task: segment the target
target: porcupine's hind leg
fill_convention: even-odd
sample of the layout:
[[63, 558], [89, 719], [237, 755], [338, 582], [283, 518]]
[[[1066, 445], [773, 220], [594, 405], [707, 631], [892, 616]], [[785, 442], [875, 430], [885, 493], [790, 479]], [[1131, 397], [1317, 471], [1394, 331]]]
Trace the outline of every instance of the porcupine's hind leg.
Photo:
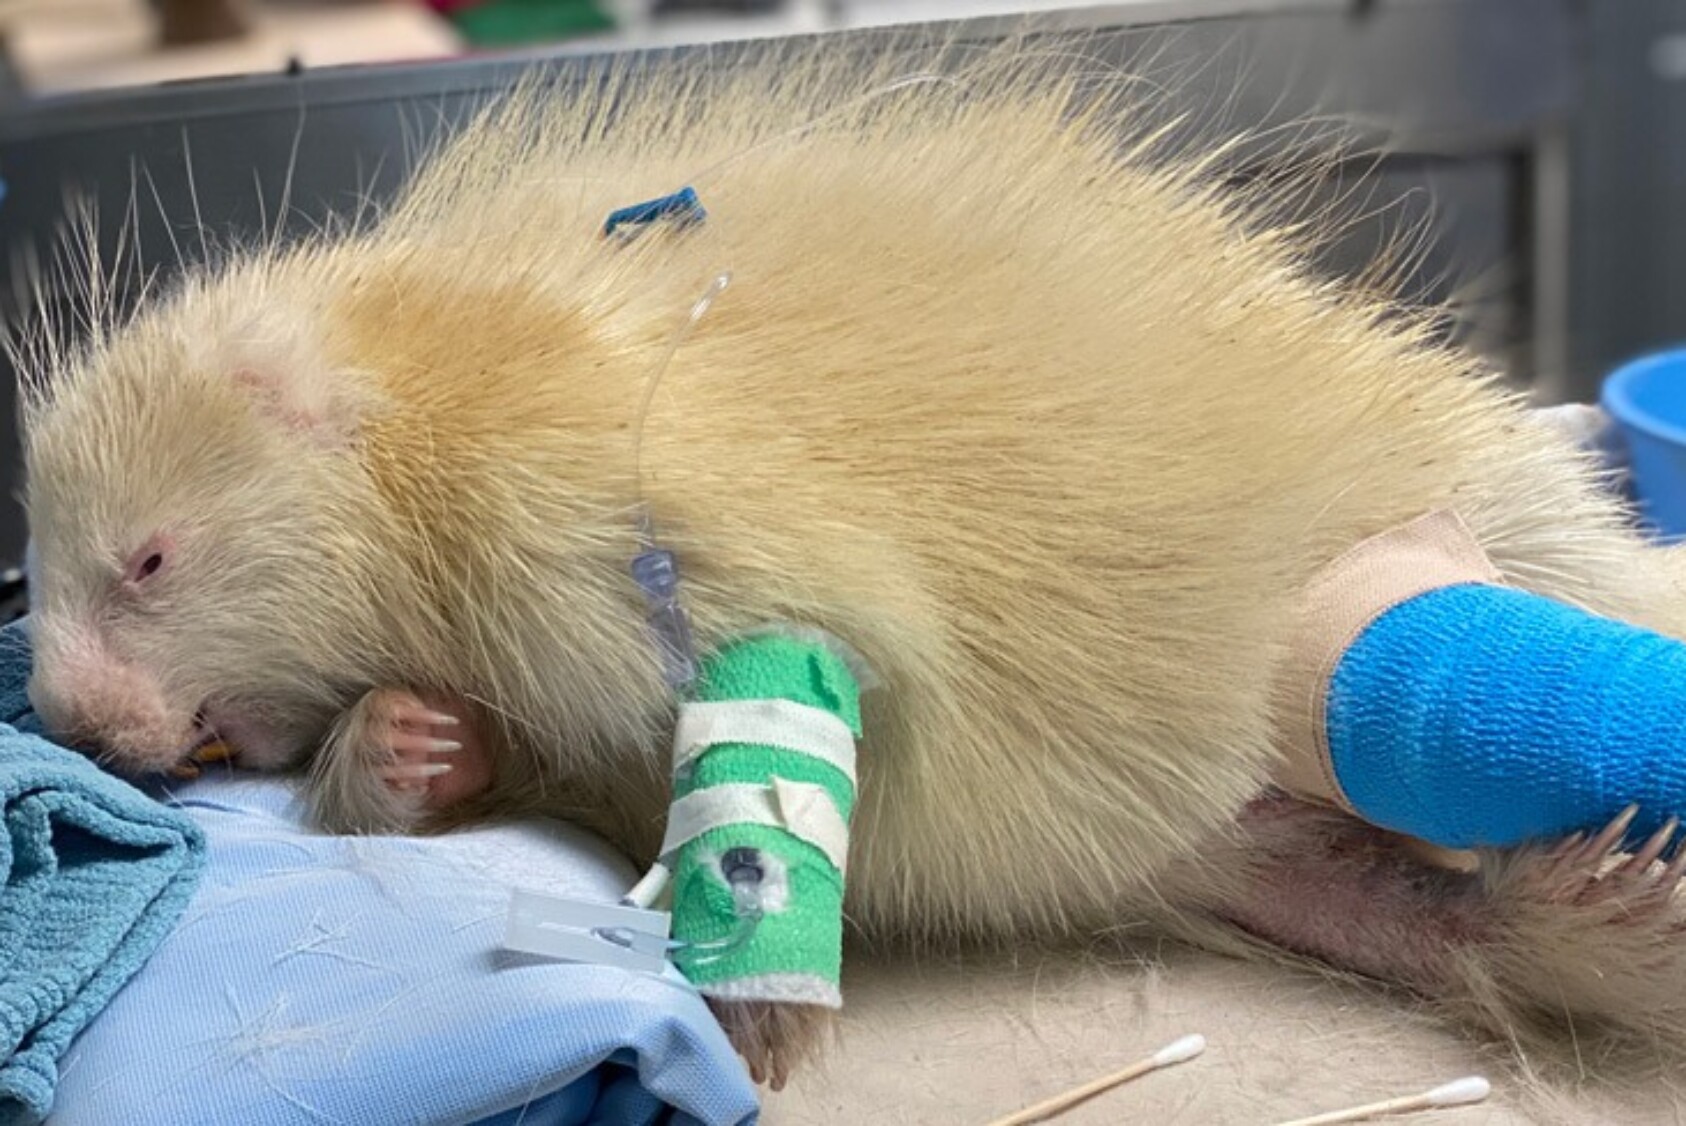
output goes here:
[[[1319, 678], [1287, 697], [1298, 702], [1312, 688], [1325, 707], [1290, 742], [1303, 747], [1319, 732], [1324, 773], [1366, 817], [1445, 844], [1480, 840], [1508, 846], [1460, 854], [1437, 850], [1333, 808], [1269, 791], [1237, 815], [1237, 843], [1215, 846], [1216, 876], [1200, 888], [1211, 915], [1269, 947], [1416, 991], [1472, 1025], [1527, 1046], [1536, 1062], [1573, 1043], [1658, 1047], [1675, 1060], [1686, 1058], [1686, 899], [1678, 890], [1686, 862], [1666, 853], [1686, 797], [1677, 755], [1685, 729], [1686, 653], [1664, 638], [1686, 639], [1686, 550], [1645, 545], [1595, 492], [1555, 506], [1500, 490], [1469, 509], [1478, 533], [1400, 541], [1406, 561], [1433, 560], [1443, 572], [1421, 598], [1412, 588], [1357, 608], [1381, 615], [1317, 642]], [[1355, 587], [1313, 586], [1326, 613]], [[1603, 827], [1627, 802], [1644, 802]]]
[[1665, 861], [1665, 834], [1674, 830], [1672, 821], [1628, 855], [1617, 852], [1632, 811], [1594, 836], [1577, 835], [1551, 845], [1480, 854], [1463, 870], [1432, 862], [1414, 843], [1342, 813], [1274, 793], [1257, 799], [1239, 819], [1242, 843], [1233, 857], [1231, 895], [1214, 913], [1251, 939], [1331, 967], [1410, 989], [1468, 1024], [1526, 1047], [1537, 1061], [1576, 1039], [1584, 1052], [1595, 1039], [1611, 1047], [1661, 1047], [1671, 1059], [1686, 1056], [1686, 901], [1680, 893], [1686, 850]]

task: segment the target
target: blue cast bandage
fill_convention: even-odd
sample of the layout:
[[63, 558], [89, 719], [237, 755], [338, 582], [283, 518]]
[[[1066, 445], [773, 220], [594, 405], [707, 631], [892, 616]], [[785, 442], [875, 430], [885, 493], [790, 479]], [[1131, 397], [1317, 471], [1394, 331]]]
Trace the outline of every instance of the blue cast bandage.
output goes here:
[[1673, 815], [1686, 814], [1686, 644], [1519, 590], [1475, 583], [1437, 588], [1394, 605], [1369, 625], [1340, 658], [1325, 697], [1326, 732], [1333, 772], [1352, 809], [1372, 823], [1447, 847], [1501, 847], [1601, 828], [1635, 802], [1642, 811], [1628, 835], [1640, 840]]

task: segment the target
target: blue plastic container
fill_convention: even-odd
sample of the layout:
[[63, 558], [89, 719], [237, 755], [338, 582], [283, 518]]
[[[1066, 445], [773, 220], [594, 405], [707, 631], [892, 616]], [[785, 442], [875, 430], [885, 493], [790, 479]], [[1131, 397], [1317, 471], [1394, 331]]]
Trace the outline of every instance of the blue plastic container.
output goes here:
[[1686, 347], [1648, 355], [1630, 362], [1610, 374], [1602, 385], [1601, 406], [1615, 422], [1623, 443], [1633, 491], [1645, 519], [1659, 537], [1669, 541], [1686, 538]]

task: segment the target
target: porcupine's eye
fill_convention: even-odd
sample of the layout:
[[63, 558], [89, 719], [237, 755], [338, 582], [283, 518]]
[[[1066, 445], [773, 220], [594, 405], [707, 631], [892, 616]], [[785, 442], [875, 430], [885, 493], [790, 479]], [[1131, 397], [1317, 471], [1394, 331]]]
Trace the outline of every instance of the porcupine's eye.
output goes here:
[[155, 536], [131, 556], [124, 569], [124, 584], [130, 586], [137, 587], [161, 573], [167, 568], [170, 553], [169, 546], [161, 537]]

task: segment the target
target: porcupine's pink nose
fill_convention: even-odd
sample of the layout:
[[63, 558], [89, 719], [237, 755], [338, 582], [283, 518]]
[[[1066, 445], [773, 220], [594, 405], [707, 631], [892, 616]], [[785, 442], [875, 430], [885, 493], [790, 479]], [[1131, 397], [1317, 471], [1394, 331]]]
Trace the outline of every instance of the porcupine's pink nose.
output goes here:
[[91, 630], [34, 629], [35, 662], [28, 690], [30, 701], [51, 737], [101, 754], [116, 770], [143, 773], [175, 766], [191, 733], [180, 720], [171, 718], [159, 683], [139, 667], [118, 660]]

